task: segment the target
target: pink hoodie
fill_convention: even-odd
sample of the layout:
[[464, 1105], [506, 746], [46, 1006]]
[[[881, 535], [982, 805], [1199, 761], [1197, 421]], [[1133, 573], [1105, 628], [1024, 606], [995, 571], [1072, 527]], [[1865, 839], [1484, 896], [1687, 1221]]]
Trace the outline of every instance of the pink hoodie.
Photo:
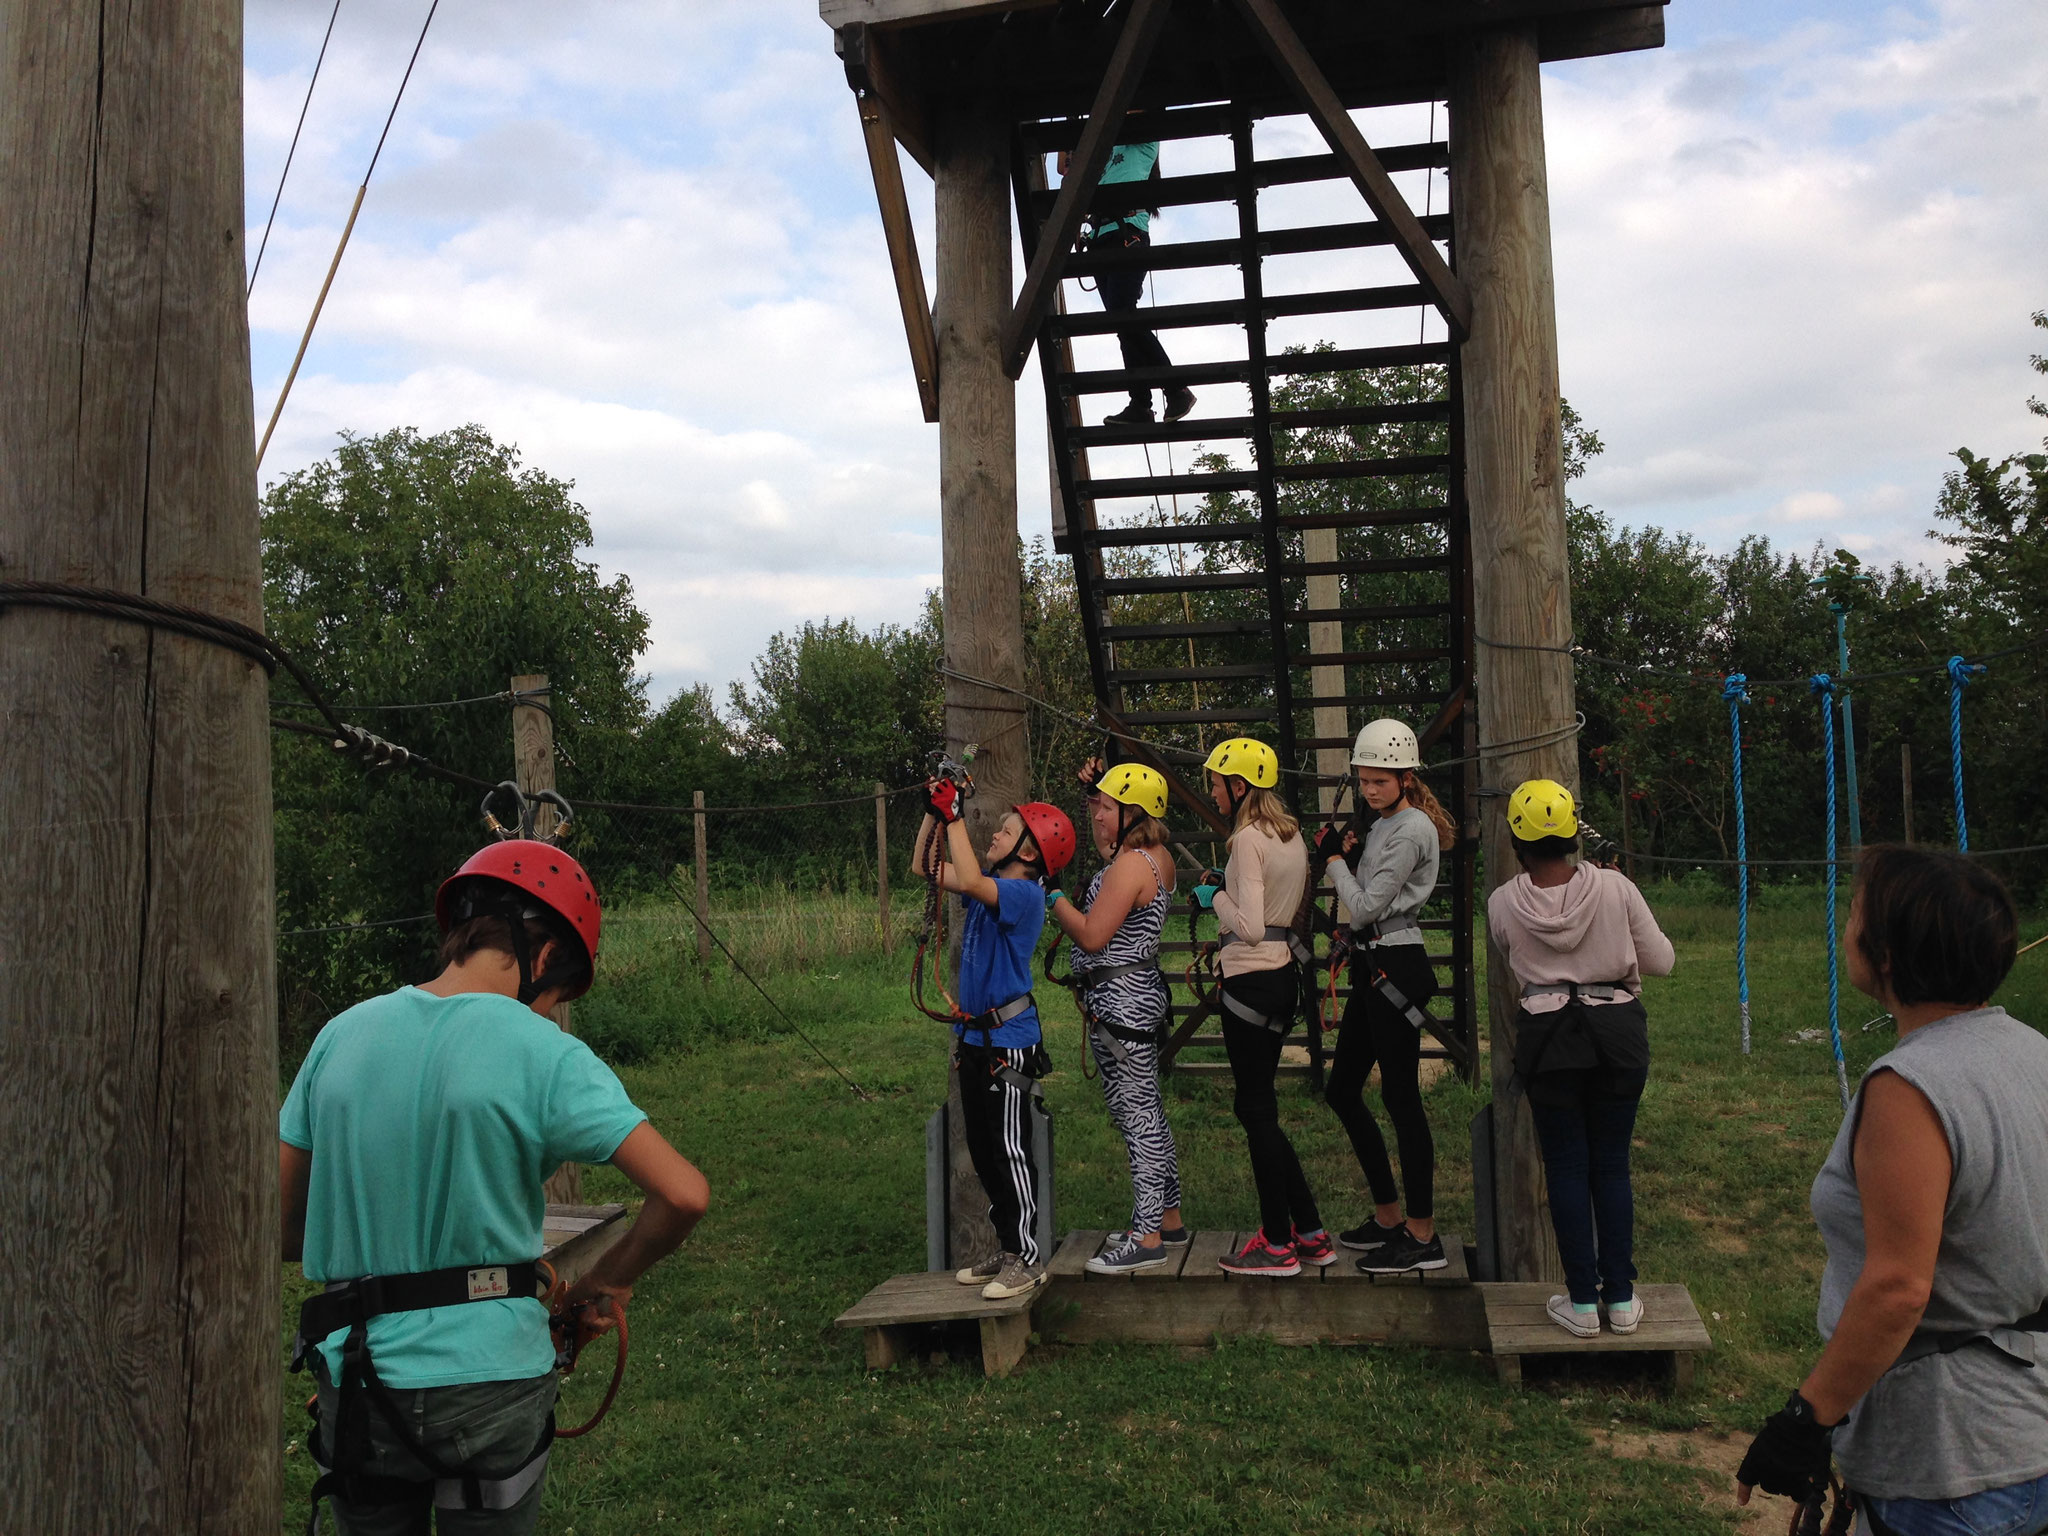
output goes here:
[[[1489, 932], [1505, 952], [1518, 984], [1618, 984], [1639, 997], [1642, 974], [1669, 975], [1675, 963], [1675, 948], [1658, 927], [1638, 888], [1617, 870], [1581, 863], [1565, 885], [1540, 889], [1525, 872], [1495, 890], [1488, 900]], [[1551, 994], [1525, 998], [1522, 1006], [1532, 1013], [1554, 1011], [1569, 1001], [1565, 995]]]

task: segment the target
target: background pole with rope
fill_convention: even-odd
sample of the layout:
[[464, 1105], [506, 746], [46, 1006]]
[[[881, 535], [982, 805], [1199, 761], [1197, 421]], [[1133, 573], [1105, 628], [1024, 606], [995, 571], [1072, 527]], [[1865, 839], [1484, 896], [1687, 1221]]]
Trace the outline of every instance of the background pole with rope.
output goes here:
[[1736, 958], [1742, 1053], [1747, 1056], [1751, 1051], [1750, 991], [1747, 964], [1749, 890], [1742, 748], [1741, 705], [1748, 701], [1744, 675], [1737, 673], [1727, 677], [1723, 693], [1729, 709], [1731, 740], [1731, 757], [1737, 857], [1737, 935]]
[[1840, 955], [1837, 913], [1839, 867], [1836, 861], [1838, 815], [1834, 684], [1828, 674], [1820, 673], [1811, 678], [1811, 691], [1819, 699], [1823, 732], [1826, 781], [1826, 910], [1828, 966], [1828, 1027], [1843, 1110], [1848, 1110], [1850, 1096], [1839, 1017], [1840, 987]]
[[1968, 852], [1968, 832], [1964, 784], [1961, 724], [1961, 707], [1964, 688], [1986, 672], [1986, 665], [1967, 663], [1964, 657], [1957, 655], [1950, 658], [1946, 665], [1950, 686], [1950, 735], [1954, 809], [1958, 852]]

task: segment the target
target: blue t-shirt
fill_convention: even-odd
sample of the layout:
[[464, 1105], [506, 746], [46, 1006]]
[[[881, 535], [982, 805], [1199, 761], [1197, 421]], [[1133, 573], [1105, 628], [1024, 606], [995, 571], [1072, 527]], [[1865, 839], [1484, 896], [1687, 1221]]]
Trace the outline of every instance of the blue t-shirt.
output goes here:
[[[965, 901], [959, 973], [959, 999], [962, 1009], [972, 1016], [1000, 1006], [1032, 991], [1032, 960], [1046, 917], [1044, 889], [1036, 880], [996, 878], [998, 904], [993, 909], [970, 897]], [[1002, 1048], [1026, 1048], [1040, 1043], [1041, 1025], [1034, 1006], [984, 1035], [957, 1023], [954, 1031], [974, 1045], [987, 1044]]]
[[[1101, 179], [1102, 185], [1145, 180], [1151, 177], [1159, 157], [1159, 142], [1121, 144], [1115, 147]], [[1143, 232], [1149, 232], [1150, 210], [1142, 208], [1130, 211], [1097, 227], [1098, 236], [1126, 227]]]
[[[646, 1115], [632, 1104], [617, 1077], [587, 1046], [513, 998], [481, 992], [442, 998], [412, 987], [363, 1002], [332, 1020], [316, 1038], [279, 1114], [281, 1140], [313, 1153], [302, 1266], [308, 1279], [324, 1281], [533, 1260], [543, 1251], [544, 1181], [564, 1161], [604, 1163]], [[550, 1371], [555, 1360], [545, 1308], [538, 1300], [523, 1298], [468, 1303], [372, 1318], [367, 1335], [378, 1374], [395, 1390], [530, 1378]], [[331, 1379], [338, 1379], [344, 1329], [322, 1344]]]

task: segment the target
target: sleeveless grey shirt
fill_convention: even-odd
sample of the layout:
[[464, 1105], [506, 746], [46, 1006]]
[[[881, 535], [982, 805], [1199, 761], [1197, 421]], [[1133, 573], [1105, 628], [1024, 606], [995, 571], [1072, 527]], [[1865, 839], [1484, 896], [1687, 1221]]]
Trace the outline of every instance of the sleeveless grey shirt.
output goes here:
[[[1891, 1069], [1928, 1097], [1952, 1151], [1953, 1173], [1931, 1294], [1921, 1327], [1931, 1331], [1985, 1331], [2029, 1314], [2048, 1298], [2048, 1039], [1994, 1006], [1950, 1016], [1910, 1033], [1864, 1075]], [[1883, 1375], [1834, 1435], [1835, 1453], [1849, 1487], [1877, 1498], [1954, 1499], [2048, 1475], [2048, 1334], [2036, 1334], [2037, 1365], [2029, 1369], [1981, 1343], [1915, 1361]], [[1863, 1213], [1853, 1167], [1853, 1144], [1863, 1102], [1860, 1090], [1812, 1189], [1811, 1209], [1828, 1250], [1818, 1313], [1819, 1332], [1831, 1338], [1865, 1259]]]

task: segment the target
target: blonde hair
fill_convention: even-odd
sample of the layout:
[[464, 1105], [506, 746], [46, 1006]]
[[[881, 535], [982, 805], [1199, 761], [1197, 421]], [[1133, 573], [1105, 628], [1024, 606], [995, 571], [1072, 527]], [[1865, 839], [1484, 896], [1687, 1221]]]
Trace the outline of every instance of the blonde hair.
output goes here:
[[1284, 843], [1296, 838], [1300, 823], [1276, 789], [1252, 786], [1237, 810], [1233, 832], [1242, 830], [1249, 825], [1255, 825]]
[[1457, 840], [1457, 826], [1448, 812], [1413, 769], [1401, 770], [1400, 778], [1403, 795], [1408, 804], [1426, 815], [1436, 829], [1440, 851], [1449, 851]]
[[1124, 832], [1120, 841], [1120, 849], [1149, 848], [1165, 847], [1171, 840], [1169, 831], [1164, 822], [1148, 814], [1141, 814]]

